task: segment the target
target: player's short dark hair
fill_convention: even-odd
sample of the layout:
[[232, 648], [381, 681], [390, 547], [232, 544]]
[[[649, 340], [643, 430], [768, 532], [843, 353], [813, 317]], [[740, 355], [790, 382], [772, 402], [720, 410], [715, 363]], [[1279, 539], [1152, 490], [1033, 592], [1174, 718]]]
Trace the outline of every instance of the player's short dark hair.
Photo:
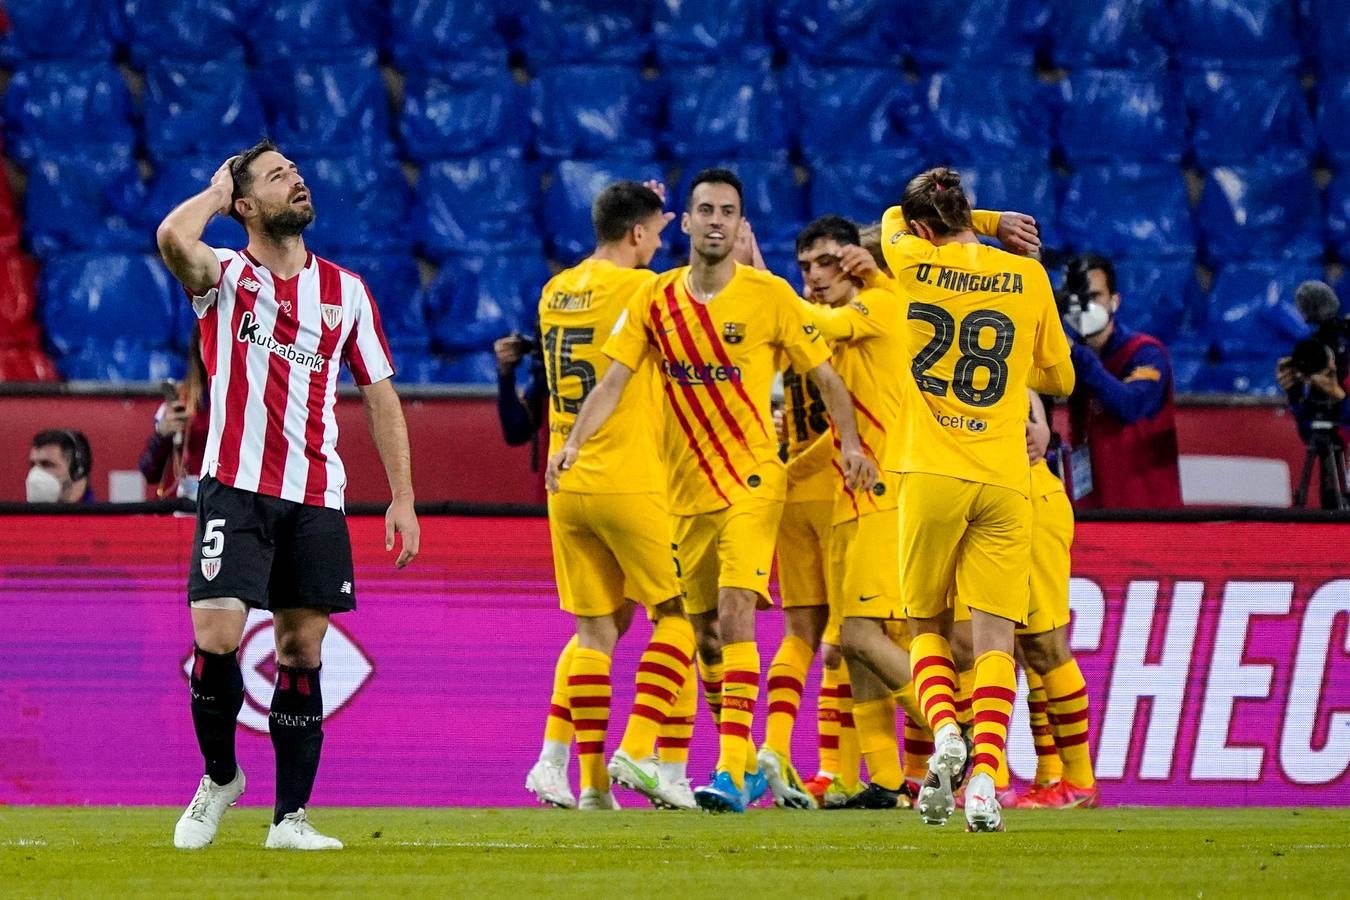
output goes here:
[[280, 152], [276, 144], [269, 138], [264, 137], [251, 147], [238, 154], [232, 164], [230, 169], [234, 186], [231, 202], [230, 216], [243, 224], [243, 219], [234, 209], [234, 201], [243, 197], [252, 189], [254, 178], [251, 168], [252, 163], [265, 152]]
[[598, 194], [592, 204], [591, 217], [597, 243], [608, 243], [622, 239], [634, 226], [661, 212], [664, 205], [661, 198], [655, 191], [636, 181], [624, 180], [609, 185]]
[[92, 466], [92, 451], [88, 440], [82, 432], [68, 429], [49, 429], [38, 432], [33, 438], [31, 448], [36, 449], [47, 446], [56, 446], [60, 448], [66, 460], [71, 480], [76, 481], [89, 476]]
[[698, 172], [690, 182], [688, 193], [690, 199], [694, 191], [700, 184], [724, 184], [733, 187], [736, 192], [743, 211], [744, 204], [742, 183], [736, 174], [730, 170], [725, 168], [714, 167], [704, 169]]
[[841, 245], [861, 245], [859, 230], [856, 224], [841, 216], [831, 214], [819, 217], [805, 226], [796, 238], [796, 252], [799, 254], [807, 250], [819, 240], [832, 238]]
[[901, 205], [906, 221], [910, 223], [922, 222], [931, 228], [936, 235], [943, 236], [972, 228], [972, 214], [969, 200], [962, 188], [960, 174], [956, 169], [943, 166], [928, 170], [911, 179], [902, 196]]
[[1108, 294], [1115, 294], [1117, 290], [1116, 270], [1111, 260], [1101, 254], [1093, 252], [1085, 252], [1076, 257], [1079, 264], [1084, 271], [1099, 270], [1103, 272], [1106, 281]]

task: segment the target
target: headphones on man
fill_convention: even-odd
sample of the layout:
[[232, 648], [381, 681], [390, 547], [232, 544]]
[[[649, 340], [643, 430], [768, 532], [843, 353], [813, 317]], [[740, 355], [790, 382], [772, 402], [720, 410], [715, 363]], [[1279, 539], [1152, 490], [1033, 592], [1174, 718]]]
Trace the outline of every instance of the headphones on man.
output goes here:
[[74, 482], [87, 477], [90, 473], [92, 465], [92, 457], [90, 444], [82, 432], [74, 430], [64, 429], [59, 432], [62, 437], [62, 449], [70, 454], [70, 480]]

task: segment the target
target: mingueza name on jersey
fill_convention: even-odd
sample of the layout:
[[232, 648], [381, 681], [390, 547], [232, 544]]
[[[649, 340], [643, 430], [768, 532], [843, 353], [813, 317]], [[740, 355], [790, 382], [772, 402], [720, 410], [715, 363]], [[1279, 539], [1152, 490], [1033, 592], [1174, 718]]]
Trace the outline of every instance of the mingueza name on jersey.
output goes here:
[[271, 334], [264, 332], [251, 311], [245, 311], [241, 317], [236, 339], [240, 341], [251, 343], [279, 356], [295, 364], [305, 366], [316, 372], [324, 370], [325, 360], [317, 354], [300, 351], [292, 345], [278, 342]]
[[915, 270], [916, 280], [920, 282], [958, 293], [979, 292], [988, 293], [1023, 293], [1023, 280], [1020, 273], [1007, 272], [979, 273], [956, 270], [929, 264], [919, 264]]
[[570, 293], [559, 291], [552, 294], [547, 303], [547, 308], [551, 310], [568, 311], [585, 310], [591, 307], [593, 291], [588, 291], [577, 293]]
[[686, 386], [697, 385], [709, 385], [722, 382], [740, 383], [742, 379], [741, 367], [705, 364], [695, 365], [687, 362], [665, 360], [662, 367], [666, 376], [678, 384]]
[[967, 430], [974, 433], [980, 433], [987, 430], [989, 424], [986, 420], [973, 417], [948, 415], [934, 412], [934, 417], [939, 426], [952, 430]]

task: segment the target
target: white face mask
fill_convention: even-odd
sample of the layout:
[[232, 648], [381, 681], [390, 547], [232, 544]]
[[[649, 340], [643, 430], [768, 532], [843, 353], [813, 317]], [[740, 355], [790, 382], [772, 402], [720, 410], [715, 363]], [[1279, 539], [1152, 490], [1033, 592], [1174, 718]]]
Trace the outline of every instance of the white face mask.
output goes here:
[[1111, 317], [1111, 312], [1106, 306], [1093, 302], [1089, 302], [1083, 310], [1073, 310], [1066, 314], [1066, 320], [1082, 337], [1090, 337], [1099, 333], [1109, 325]]
[[52, 474], [39, 466], [33, 466], [28, 473], [26, 480], [26, 494], [28, 503], [52, 503], [57, 502], [61, 499], [62, 486], [60, 481]]

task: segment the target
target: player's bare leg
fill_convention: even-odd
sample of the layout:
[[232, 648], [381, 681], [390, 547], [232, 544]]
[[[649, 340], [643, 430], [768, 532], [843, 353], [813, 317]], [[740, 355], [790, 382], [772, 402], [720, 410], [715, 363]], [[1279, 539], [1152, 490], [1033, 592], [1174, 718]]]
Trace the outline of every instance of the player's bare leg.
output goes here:
[[1033, 791], [1027, 795], [1027, 805], [1063, 808], [1096, 806], [1099, 797], [1088, 744], [1088, 699], [1085, 681], [1069, 647], [1067, 626], [1061, 626], [1043, 634], [1019, 635], [1018, 640], [1027, 668], [1041, 676], [1047, 696], [1047, 708], [1055, 735], [1055, 741], [1064, 765], [1063, 776], [1058, 784], [1049, 789]]
[[806, 677], [828, 620], [829, 608], [823, 603], [818, 605], [784, 608], [785, 636], [769, 668], [767, 683], [769, 699], [764, 742], [757, 755], [758, 762], [767, 779], [777, 805], [789, 808], [811, 809], [817, 804], [791, 762], [791, 740], [800, 705]]
[[181, 849], [201, 849], [213, 841], [224, 813], [245, 790], [245, 778], [235, 759], [236, 721], [243, 702], [244, 690], [237, 654], [247, 618], [247, 608], [240, 599], [227, 598], [200, 602], [191, 609], [194, 638], [194, 658], [190, 681], [192, 717], [198, 743], [204, 759], [205, 771], [191, 802], [175, 825], [174, 845]]
[[719, 756], [712, 784], [695, 791], [696, 800], [703, 809], [741, 812], [764, 788], [755, 757], [751, 750], [751, 731], [759, 688], [760, 662], [755, 637], [755, 620], [758, 597], [755, 591], [741, 588], [723, 587], [719, 589], [717, 626], [722, 642], [723, 684], [721, 718], [719, 726]]
[[723, 678], [722, 640], [717, 610], [687, 616], [695, 632], [699, 673], [702, 684], [705, 702], [716, 724], [720, 725]]

